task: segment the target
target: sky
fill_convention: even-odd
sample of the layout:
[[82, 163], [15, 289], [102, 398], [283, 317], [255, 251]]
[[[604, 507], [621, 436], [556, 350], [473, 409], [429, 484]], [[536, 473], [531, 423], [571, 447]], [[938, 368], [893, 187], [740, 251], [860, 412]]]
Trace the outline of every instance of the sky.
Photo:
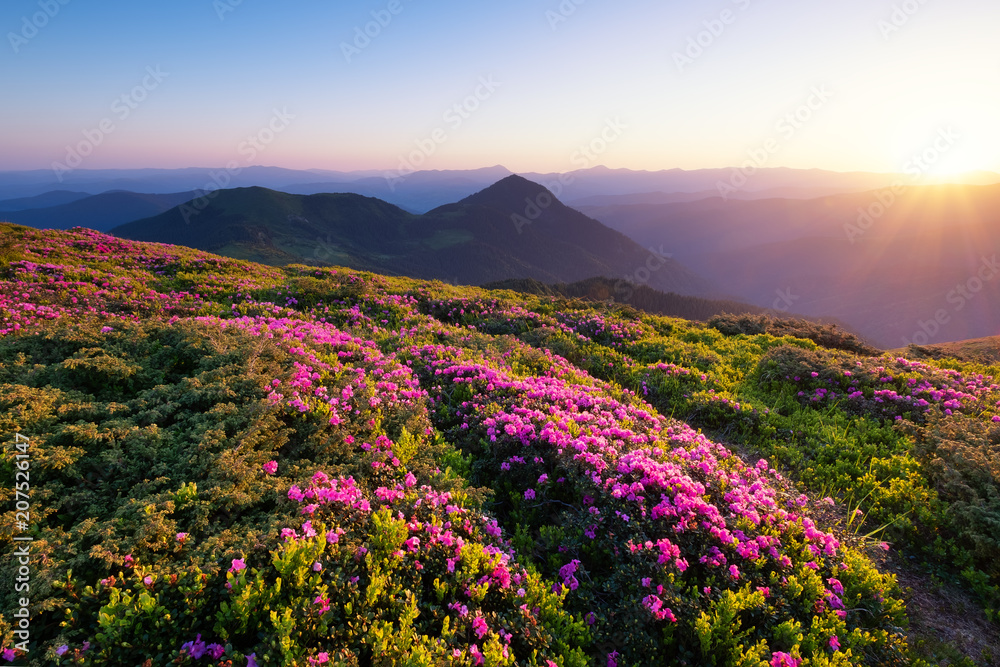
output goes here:
[[218, 167], [231, 163], [338, 170], [462, 169], [501, 165], [518, 172], [561, 172], [593, 166], [652, 170], [741, 166], [819, 168], [840, 171], [903, 172], [913, 168], [939, 175], [975, 170], [1000, 171], [1000, 4], [992, 0], [717, 0], [686, 2], [678, 0], [386, 0], [364, 1], [173, 0], [169, 2], [54, 0], [5, 0], [0, 6], [0, 78], [5, 118], [0, 127], [0, 170], [47, 169], [62, 163], [75, 168]]

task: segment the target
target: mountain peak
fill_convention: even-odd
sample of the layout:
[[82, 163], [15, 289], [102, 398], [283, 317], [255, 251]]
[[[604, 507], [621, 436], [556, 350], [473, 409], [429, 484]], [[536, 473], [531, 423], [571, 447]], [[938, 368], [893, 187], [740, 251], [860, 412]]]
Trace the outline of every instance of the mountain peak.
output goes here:
[[545, 209], [555, 208], [556, 210], [564, 208], [563, 204], [557, 199], [555, 195], [542, 185], [516, 174], [512, 174], [498, 181], [492, 185], [462, 200], [459, 204], [488, 206], [506, 211], [519, 211], [532, 204]]

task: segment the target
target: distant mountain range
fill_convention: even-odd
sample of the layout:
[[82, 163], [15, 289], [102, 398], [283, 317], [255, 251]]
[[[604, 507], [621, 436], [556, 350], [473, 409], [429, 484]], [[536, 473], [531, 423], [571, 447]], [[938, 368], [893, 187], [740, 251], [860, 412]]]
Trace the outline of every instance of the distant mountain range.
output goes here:
[[1000, 334], [1000, 272], [992, 269], [995, 256], [1000, 258], [1000, 186], [934, 186], [844, 194], [802, 201], [783, 199], [744, 201], [716, 199], [664, 204], [582, 207], [582, 211], [644, 244], [661, 245], [679, 261], [716, 281], [735, 297], [763, 306], [784, 303], [800, 314], [838, 318], [882, 348], [898, 348], [910, 342], [928, 344]]
[[[221, 168], [76, 170], [61, 174], [61, 180], [50, 170], [0, 172], [0, 199], [23, 198], [61, 190], [98, 194], [113, 190], [161, 194], [258, 186], [295, 194], [350, 193], [376, 197], [418, 214], [470, 195], [513, 173], [503, 166], [464, 170], [425, 170], [408, 174], [389, 170], [344, 171], [287, 169], [275, 167], [233, 165], [232, 169]], [[717, 169], [642, 171], [596, 167], [563, 173], [520, 173], [524, 177], [541, 184], [571, 205], [583, 204], [660, 203], [674, 197], [691, 198], [719, 197], [719, 183], [733, 183], [735, 169]], [[897, 181], [907, 181], [905, 176], [894, 174], [767, 168], [756, 171], [741, 188], [727, 191], [730, 199], [775, 197], [804, 198], [887, 187]], [[1000, 183], [999, 174], [985, 172], [964, 175], [955, 182], [974, 184]], [[591, 201], [594, 196], [639, 196], [647, 199], [640, 201]], [[648, 201], [650, 195], [668, 199]]]
[[[138, 219], [152, 216], [195, 198], [200, 193], [188, 192], [165, 194], [144, 194], [125, 191], [113, 191], [95, 195], [74, 196], [80, 193], [67, 193], [60, 198], [69, 199], [67, 203], [49, 206], [26, 207], [20, 210], [0, 210], [0, 219], [37, 228], [66, 229], [76, 226], [81, 226], [105, 232], [116, 226]], [[53, 199], [54, 192], [19, 201], [35, 204]]]
[[60, 190], [55, 190], [38, 195], [0, 201], [0, 211], [15, 211], [50, 207], [70, 203], [91, 196], [89, 193]]
[[293, 195], [258, 187], [219, 191], [211, 197], [172, 208], [164, 213], [117, 227], [110, 232], [124, 238], [184, 245], [225, 255], [273, 264], [302, 263], [339, 265], [397, 275], [447, 280], [458, 283], [476, 284], [512, 278], [532, 278], [546, 282], [572, 282], [596, 276], [626, 277], [657, 289], [684, 294], [712, 293], [712, 284], [672, 259], [640, 246], [626, 236], [562, 204], [551, 192], [521, 177], [511, 175], [473, 195], [418, 216], [381, 200], [352, 194]]

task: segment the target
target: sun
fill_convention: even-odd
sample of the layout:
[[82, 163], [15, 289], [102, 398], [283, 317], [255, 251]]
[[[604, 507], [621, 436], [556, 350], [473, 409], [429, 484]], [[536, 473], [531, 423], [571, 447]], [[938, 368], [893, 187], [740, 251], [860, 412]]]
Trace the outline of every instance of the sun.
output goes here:
[[987, 143], [965, 141], [959, 136], [942, 130], [936, 139], [922, 151], [911, 156], [904, 166], [904, 173], [916, 179], [933, 181], [950, 180], [951, 182], [978, 181], [991, 174], [997, 175], [996, 182], [1000, 182], [1000, 163], [997, 152]]

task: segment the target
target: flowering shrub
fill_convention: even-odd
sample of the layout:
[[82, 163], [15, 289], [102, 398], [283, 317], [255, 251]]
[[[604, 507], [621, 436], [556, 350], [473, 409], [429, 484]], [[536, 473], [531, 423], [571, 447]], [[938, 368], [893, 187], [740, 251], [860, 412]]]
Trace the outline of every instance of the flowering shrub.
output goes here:
[[[777, 477], [764, 460], [751, 469], [726, 450], [681, 424], [670, 423], [637, 404], [624, 403], [607, 396], [601, 383], [575, 384], [550, 376], [521, 378], [510, 374], [509, 367], [465, 361], [454, 347], [426, 346], [410, 350], [442, 408], [438, 413], [451, 436], [473, 455], [483, 481], [492, 480], [503, 508], [502, 523], [519, 526], [515, 542], [522, 552], [543, 551], [537, 565], [560, 582], [568, 606], [590, 622], [603, 652], [614, 652], [627, 663], [707, 660], [723, 651], [726, 664], [787, 650], [826, 665], [830, 635], [850, 636], [843, 664], [887, 638], [877, 628], [900, 622], [898, 602], [868, 607], [865, 614], [850, 618], [841, 596], [857, 599], [865, 595], [842, 587], [841, 581], [874, 576], [855, 559], [847, 566], [834, 536], [817, 530], [812, 521], [781, 508], [769, 480]], [[773, 632], [786, 623], [813, 625], [816, 631], [804, 640], [776, 641]], [[743, 617], [748, 629], [733, 636], [732, 624]], [[880, 594], [892, 589], [886, 579]], [[829, 620], [817, 626], [818, 613]], [[835, 581], [838, 594], [826, 587]], [[815, 582], [802, 590], [802, 581]]]

